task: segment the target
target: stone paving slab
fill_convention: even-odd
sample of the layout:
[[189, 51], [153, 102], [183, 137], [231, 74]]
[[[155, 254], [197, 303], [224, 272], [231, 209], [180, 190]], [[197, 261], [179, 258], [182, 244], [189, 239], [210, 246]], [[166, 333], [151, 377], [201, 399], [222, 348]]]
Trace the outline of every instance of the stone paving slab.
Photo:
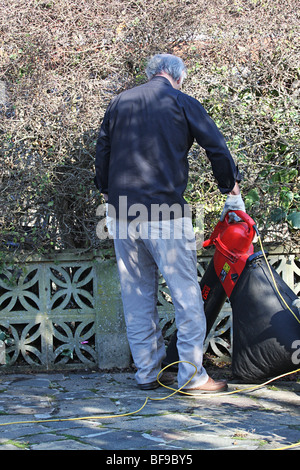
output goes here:
[[[300, 442], [300, 384], [295, 382], [280, 382], [255, 390], [246, 390], [250, 385], [229, 383], [229, 393], [211, 396], [192, 397], [175, 394], [171, 396], [172, 391], [161, 387], [152, 391], [141, 391], [136, 386], [133, 372], [89, 372], [44, 374], [0, 375], [0, 450], [77, 450], [127, 452], [184, 452], [206, 450], [273, 450]], [[291, 449], [300, 450], [300, 445]], [[239, 389], [239, 393], [232, 393]]]

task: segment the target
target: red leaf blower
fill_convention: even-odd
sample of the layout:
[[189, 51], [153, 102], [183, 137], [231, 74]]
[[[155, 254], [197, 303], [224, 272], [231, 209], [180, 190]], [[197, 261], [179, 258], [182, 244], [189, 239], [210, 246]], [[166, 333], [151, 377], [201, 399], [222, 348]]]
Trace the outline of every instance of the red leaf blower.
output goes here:
[[[232, 308], [233, 333], [232, 356], [232, 371], [234, 376], [242, 381], [255, 382], [295, 370], [300, 353], [296, 348], [300, 349], [300, 320], [299, 311], [296, 305], [298, 297], [269, 264], [263, 251], [254, 252], [253, 241], [258, 232], [255, 222], [244, 211], [230, 211], [226, 216], [224, 220], [219, 222], [208, 240], [203, 243], [203, 247], [215, 246], [215, 253], [200, 282], [207, 325], [207, 334], [209, 333], [225, 302], [228, 297]], [[167, 356], [163, 365], [178, 361], [178, 354], [176, 345], [177, 337], [176, 331], [167, 349]], [[240, 221], [231, 221], [231, 212], [237, 215]]]

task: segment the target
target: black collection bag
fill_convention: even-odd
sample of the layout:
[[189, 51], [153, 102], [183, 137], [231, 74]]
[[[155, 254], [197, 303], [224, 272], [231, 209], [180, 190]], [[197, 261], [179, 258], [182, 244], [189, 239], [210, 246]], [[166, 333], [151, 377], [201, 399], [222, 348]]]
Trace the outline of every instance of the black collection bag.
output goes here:
[[[232, 345], [232, 371], [234, 378], [242, 382], [257, 383], [269, 378], [273, 377], [298, 369], [300, 365], [296, 363], [297, 355], [296, 347], [300, 339], [300, 317], [298, 308], [293, 306], [293, 302], [298, 299], [297, 295], [291, 290], [271, 265], [267, 265], [262, 253], [258, 252], [249, 257], [229, 299], [232, 309], [233, 332]], [[207, 335], [210, 330], [226, 299], [226, 294], [220, 281], [214, 270], [213, 260], [212, 259], [201, 281], [201, 287], [204, 298], [204, 307], [207, 323]], [[178, 360], [177, 339], [177, 332], [175, 332], [167, 349], [167, 356], [163, 364], [165, 366]], [[289, 308], [283, 302], [279, 295], [282, 296]], [[176, 364], [173, 369], [178, 369]], [[276, 290], [275, 283], [280, 294]]]
[[[299, 298], [287, 285], [272, 266], [268, 267], [262, 254], [256, 253], [250, 256], [230, 298], [232, 309], [233, 326], [232, 369], [233, 375], [244, 382], [253, 383], [289, 372], [299, 368], [295, 360], [296, 356], [295, 349], [297, 343], [300, 339], [300, 317], [298, 308], [293, 306], [293, 302]], [[270, 268], [278, 289], [281, 295], [293, 313], [287, 307], [279, 296], [270, 273]]]

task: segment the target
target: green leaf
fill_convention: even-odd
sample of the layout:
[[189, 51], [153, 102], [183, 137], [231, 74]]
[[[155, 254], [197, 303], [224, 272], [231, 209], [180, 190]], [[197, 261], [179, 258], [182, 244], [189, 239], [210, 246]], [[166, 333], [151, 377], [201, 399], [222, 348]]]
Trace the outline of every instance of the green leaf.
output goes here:
[[4, 341], [6, 338], [6, 333], [1, 330], [0, 331], [0, 341]]
[[285, 170], [281, 170], [275, 173], [271, 176], [271, 181], [275, 183], [276, 182], [287, 183], [291, 181], [298, 176], [298, 171], [295, 169], [288, 169], [290, 170], [283, 169]]
[[288, 222], [291, 224], [292, 228], [296, 229], [300, 229], [300, 212], [291, 212], [287, 217]]
[[69, 349], [64, 349], [61, 353], [62, 356], [68, 357], [72, 359], [73, 359], [73, 351]]
[[286, 213], [283, 209], [278, 207], [279, 208], [276, 208], [271, 212], [270, 217], [273, 222], [278, 223], [286, 219], [287, 214]]
[[251, 189], [245, 197], [245, 205], [247, 209], [251, 207], [255, 202], [259, 201], [260, 198], [259, 197], [258, 191], [255, 189]]
[[285, 209], [288, 209], [293, 201], [294, 197], [294, 196], [293, 192], [289, 190], [283, 189], [280, 194], [280, 198], [282, 205]]

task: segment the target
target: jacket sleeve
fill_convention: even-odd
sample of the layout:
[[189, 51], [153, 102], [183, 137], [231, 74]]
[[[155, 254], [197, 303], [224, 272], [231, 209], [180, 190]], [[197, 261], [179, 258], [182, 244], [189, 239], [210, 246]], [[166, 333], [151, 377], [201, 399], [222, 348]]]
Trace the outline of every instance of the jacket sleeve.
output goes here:
[[101, 126], [97, 141], [96, 147], [95, 170], [95, 176], [94, 181], [97, 188], [102, 193], [108, 193], [108, 181], [109, 165], [111, 145], [110, 146], [109, 125], [110, 104], [106, 112], [103, 120]]
[[201, 147], [205, 149], [208, 158], [211, 164], [213, 173], [218, 183], [218, 187], [221, 193], [229, 193], [233, 188], [236, 181], [240, 181], [240, 175], [237, 167], [226, 144], [224, 137], [199, 101], [187, 95], [184, 95], [184, 110], [192, 136]]

